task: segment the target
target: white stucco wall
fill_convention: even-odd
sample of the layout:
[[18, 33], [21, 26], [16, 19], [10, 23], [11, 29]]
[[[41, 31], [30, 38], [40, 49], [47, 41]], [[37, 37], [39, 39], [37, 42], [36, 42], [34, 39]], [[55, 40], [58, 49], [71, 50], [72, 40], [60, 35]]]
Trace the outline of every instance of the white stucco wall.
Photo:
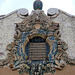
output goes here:
[[23, 20], [22, 19], [18, 17], [16, 12], [14, 12], [14, 13], [8, 16], [3, 19], [0, 20], [0, 52], [4, 52], [5, 55], [4, 56], [0, 55], [0, 59], [2, 59], [6, 58], [7, 53], [6, 55], [7, 51], [5, 51], [8, 44], [10, 44], [12, 41], [13, 43], [15, 31], [15, 26], [17, 26], [13, 23], [19, 23]]
[[[61, 40], [65, 41], [68, 45], [68, 51], [67, 49], [68, 56], [71, 56], [69, 57], [73, 59], [74, 57], [75, 59], [75, 17], [67, 15], [67, 14], [61, 11], [60, 11], [58, 16], [57, 17], [52, 19], [54, 22], [59, 23], [60, 27], [59, 29], [60, 29], [61, 36]], [[0, 59], [4, 59], [6, 56], [6, 53], [8, 52], [5, 51], [8, 44], [10, 44], [12, 41], [13, 43], [15, 31], [15, 24], [13, 23], [19, 23], [24, 19], [21, 19], [21, 18], [17, 16], [17, 12], [15, 12], [13, 13], [12, 14], [8, 16], [3, 19], [0, 19], [0, 52], [4, 52], [5, 54], [4, 56], [0, 56]]]
[[67, 14], [68, 13], [66, 13], [62, 11], [60, 11], [58, 16], [57, 17], [52, 19], [53, 21], [59, 23], [60, 27], [59, 29], [60, 29], [61, 36], [61, 40], [63, 40], [68, 44], [68, 48], [67, 52], [69, 57], [73, 59], [75, 58], [75, 17]]

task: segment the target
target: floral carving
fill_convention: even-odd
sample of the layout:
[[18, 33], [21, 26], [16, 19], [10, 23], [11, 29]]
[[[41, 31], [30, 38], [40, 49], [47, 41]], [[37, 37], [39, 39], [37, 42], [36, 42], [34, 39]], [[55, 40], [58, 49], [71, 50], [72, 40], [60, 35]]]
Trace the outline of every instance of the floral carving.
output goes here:
[[[0, 63], [0, 66], [3, 66], [9, 64], [9, 66], [14, 72], [14, 70], [18, 70], [20, 74], [24, 73], [25, 72], [30, 74], [31, 75], [35, 74], [36, 66], [38, 71], [40, 73], [50, 72], [53, 73], [55, 72], [55, 68], [56, 69], [62, 70], [64, 67], [66, 62], [68, 62], [64, 60], [65, 54], [67, 59], [67, 55], [66, 51], [68, 48], [67, 44], [59, 38], [61, 37], [59, 30], [59, 23], [56, 23], [52, 22], [52, 20], [48, 17], [42, 13], [36, 14], [38, 13], [33, 13], [33, 15], [28, 16], [20, 23], [16, 23], [16, 34], [14, 36], [14, 41], [10, 44], [7, 46], [7, 49], [9, 52], [7, 56], [6, 60], [1, 60], [2, 63]], [[35, 36], [39, 36], [46, 39], [46, 40], [50, 47], [50, 52], [47, 57], [48, 61], [46, 61], [42, 63], [38, 64], [40, 63], [36, 64], [37, 63], [32, 64], [32, 61], [27, 60], [28, 58], [28, 57], [25, 51], [25, 47], [27, 43], [28, 43], [30, 38], [35, 37]], [[65, 63], [61, 63], [61, 59], [63, 62]], [[34, 26], [38, 25], [37, 26], [37, 27]]]

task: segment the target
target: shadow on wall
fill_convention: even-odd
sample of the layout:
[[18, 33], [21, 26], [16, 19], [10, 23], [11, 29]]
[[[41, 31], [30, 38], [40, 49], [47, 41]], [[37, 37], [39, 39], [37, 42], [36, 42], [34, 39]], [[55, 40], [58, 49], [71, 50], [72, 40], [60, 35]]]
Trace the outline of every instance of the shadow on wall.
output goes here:
[[[55, 74], [56, 75], [75, 75], [75, 66], [72, 66], [68, 65], [61, 71], [57, 70]], [[18, 71], [13, 71], [8, 67], [3, 67], [5, 68], [0, 68], [0, 75], [30, 75], [28, 74], [24, 74], [26, 73], [22, 74], [19, 74]], [[51, 74], [43, 74], [46, 75], [53, 75]]]

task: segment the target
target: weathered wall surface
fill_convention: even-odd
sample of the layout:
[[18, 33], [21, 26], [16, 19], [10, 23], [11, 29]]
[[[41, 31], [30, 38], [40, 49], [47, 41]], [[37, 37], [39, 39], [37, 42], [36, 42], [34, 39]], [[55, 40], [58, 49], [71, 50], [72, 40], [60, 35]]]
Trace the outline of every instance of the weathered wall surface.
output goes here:
[[[68, 54], [72, 59], [75, 58], [75, 17], [67, 14], [68, 13], [66, 13], [62, 11], [58, 11], [60, 12], [56, 11], [57, 14], [60, 14], [56, 17], [51, 19], [54, 20], [52, 21], [59, 23], [60, 25], [60, 27], [61, 39], [67, 43], [68, 44], [68, 48], [67, 52]], [[5, 49], [6, 51], [6, 46], [12, 42], [13, 42], [14, 38], [15, 30], [15, 24], [13, 23], [18, 23], [19, 21], [19, 23], [24, 19], [22, 19], [19, 17], [17, 15], [17, 12], [15, 12], [13, 13], [12, 14], [8, 16], [3, 19], [0, 19], [0, 52], [5, 52], [6, 54]], [[18, 11], [19, 15], [20, 13], [21, 12], [23, 12], [21, 14], [25, 14], [24, 15], [27, 13], [21, 10], [20, 11], [20, 12], [19, 13]], [[2, 59], [7, 56], [0, 56], [0, 59]]]
[[52, 19], [53, 21], [59, 23], [60, 27], [61, 39], [62, 40], [66, 42], [68, 46], [68, 50], [67, 51], [69, 57], [70, 55], [70, 58], [74, 59], [75, 57], [75, 17], [64, 12], [60, 10], [58, 16]]
[[15, 27], [16, 25], [14, 24], [22, 21], [22, 19], [18, 17], [16, 12], [14, 12], [14, 13], [8, 16], [3, 19], [0, 20], [0, 51], [1, 53], [4, 52], [4, 55], [0, 54], [0, 59], [4, 59], [6, 57], [6, 53], [8, 52], [5, 51], [8, 44], [10, 44], [12, 41], [13, 43], [15, 31]]

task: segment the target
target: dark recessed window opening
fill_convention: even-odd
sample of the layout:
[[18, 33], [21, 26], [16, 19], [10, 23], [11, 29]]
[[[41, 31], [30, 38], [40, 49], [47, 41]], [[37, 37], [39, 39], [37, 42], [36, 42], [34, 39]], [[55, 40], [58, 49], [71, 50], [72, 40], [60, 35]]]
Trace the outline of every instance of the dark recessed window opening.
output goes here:
[[40, 37], [35, 37], [31, 39], [30, 39], [28, 44], [26, 45], [25, 50], [26, 53], [28, 57], [28, 60], [33, 61], [45, 61], [49, 58], [47, 58], [50, 51], [49, 46], [46, 42], [46, 39], [44, 39]]

